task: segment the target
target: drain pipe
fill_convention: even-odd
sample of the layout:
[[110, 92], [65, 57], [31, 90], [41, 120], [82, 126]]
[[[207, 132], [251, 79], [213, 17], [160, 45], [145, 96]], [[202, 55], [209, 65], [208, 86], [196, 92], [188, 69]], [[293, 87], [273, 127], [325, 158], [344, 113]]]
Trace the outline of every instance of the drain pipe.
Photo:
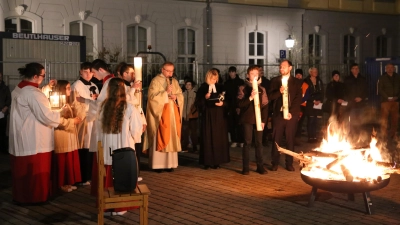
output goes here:
[[208, 66], [208, 68], [206, 69], [212, 68], [213, 61], [212, 56], [212, 10], [210, 6], [210, 4], [211, 0], [208, 0], [206, 1], [207, 5], [205, 11], [206, 16], [205, 18], [206, 20], [205, 25], [205, 44], [206, 48], [205, 49], [206, 63]]

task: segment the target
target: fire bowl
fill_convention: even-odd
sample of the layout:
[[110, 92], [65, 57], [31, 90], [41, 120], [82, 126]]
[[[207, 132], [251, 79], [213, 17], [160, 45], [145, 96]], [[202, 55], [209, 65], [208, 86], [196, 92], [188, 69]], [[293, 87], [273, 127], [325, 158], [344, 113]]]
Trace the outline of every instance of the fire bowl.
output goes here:
[[304, 182], [313, 187], [327, 191], [339, 193], [359, 193], [368, 192], [380, 189], [385, 187], [389, 184], [390, 176], [386, 175], [382, 176], [382, 181], [374, 183], [370, 182], [351, 182], [347, 181], [329, 180], [322, 179], [318, 178], [314, 178], [306, 175], [301, 172], [301, 177]]

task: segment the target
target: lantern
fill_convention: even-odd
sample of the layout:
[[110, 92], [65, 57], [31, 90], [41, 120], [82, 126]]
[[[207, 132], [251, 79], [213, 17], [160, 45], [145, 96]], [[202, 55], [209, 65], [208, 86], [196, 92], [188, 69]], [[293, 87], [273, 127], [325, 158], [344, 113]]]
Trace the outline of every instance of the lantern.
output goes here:
[[60, 92], [56, 90], [57, 91], [50, 91], [49, 94], [49, 98], [51, 109], [60, 109], [65, 105], [66, 101], [66, 95], [64, 95]]

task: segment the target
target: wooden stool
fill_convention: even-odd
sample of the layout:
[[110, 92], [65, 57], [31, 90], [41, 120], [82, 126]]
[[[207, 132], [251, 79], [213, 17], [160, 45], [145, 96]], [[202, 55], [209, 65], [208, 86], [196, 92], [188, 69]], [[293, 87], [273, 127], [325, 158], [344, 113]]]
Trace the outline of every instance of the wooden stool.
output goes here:
[[140, 184], [134, 191], [130, 192], [116, 192], [113, 187], [108, 188], [104, 189], [104, 178], [106, 175], [104, 164], [104, 157], [103, 146], [100, 140], [98, 143], [98, 184], [98, 224], [104, 224], [104, 209], [110, 209], [126, 207], [133, 207], [137, 206], [140, 207], [140, 225], [148, 225], [148, 197], [150, 192], [146, 184]]

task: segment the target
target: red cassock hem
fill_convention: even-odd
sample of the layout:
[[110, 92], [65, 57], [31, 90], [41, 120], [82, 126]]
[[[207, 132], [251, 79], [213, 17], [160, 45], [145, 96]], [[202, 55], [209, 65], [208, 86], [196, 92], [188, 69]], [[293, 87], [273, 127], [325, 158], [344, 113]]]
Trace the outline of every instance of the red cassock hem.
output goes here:
[[58, 179], [57, 185], [60, 187], [64, 185], [72, 185], [78, 182], [81, 182], [81, 176], [80, 167], [79, 154], [77, 150], [74, 151], [65, 153], [55, 153], [57, 171]]
[[[91, 195], [96, 197], [97, 199], [98, 189], [98, 170], [97, 153], [94, 153], [92, 171], [91, 191]], [[104, 165], [105, 167], [106, 175], [104, 179], [104, 188], [113, 187], [112, 165]], [[105, 211], [119, 212], [133, 209], [137, 209], [139, 207], [127, 207], [125, 208], [121, 208], [106, 210]], [[97, 200], [96, 202], [96, 207], [97, 205]]]
[[44, 202], [48, 200], [52, 193], [53, 184], [50, 180], [55, 177], [52, 174], [52, 160], [53, 152], [48, 152], [46, 153], [39, 153], [35, 155], [25, 156], [16, 156], [10, 155], [11, 160], [12, 182], [12, 194], [14, 202], [23, 203], [39, 203]]

